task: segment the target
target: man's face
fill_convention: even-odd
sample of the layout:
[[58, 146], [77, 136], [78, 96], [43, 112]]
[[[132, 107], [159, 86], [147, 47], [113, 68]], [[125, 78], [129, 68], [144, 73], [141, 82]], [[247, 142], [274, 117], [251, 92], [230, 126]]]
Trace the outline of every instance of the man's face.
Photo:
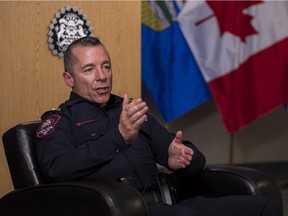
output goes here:
[[109, 100], [112, 87], [112, 74], [111, 63], [110, 58], [105, 48], [101, 45], [97, 46], [90, 46], [86, 47], [80, 46], [74, 48], [72, 52], [76, 57], [77, 59], [73, 66], [74, 71], [71, 74], [66, 72], [64, 74], [64, 79], [67, 85], [72, 88], [74, 92], [88, 100], [96, 103], [103, 107]]

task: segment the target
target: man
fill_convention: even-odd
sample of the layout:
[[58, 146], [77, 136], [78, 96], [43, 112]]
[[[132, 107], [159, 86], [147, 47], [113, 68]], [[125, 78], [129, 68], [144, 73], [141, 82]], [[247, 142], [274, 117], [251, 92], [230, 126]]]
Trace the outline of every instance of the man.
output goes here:
[[[193, 175], [200, 171], [205, 164], [205, 157], [191, 142], [182, 140], [182, 132], [178, 131], [175, 135], [167, 131], [153, 116], [149, 114], [147, 104], [140, 98], [131, 101], [126, 93], [123, 98], [111, 94], [112, 84], [112, 76], [111, 61], [108, 52], [98, 38], [90, 37], [84, 37], [73, 42], [68, 48], [64, 56], [64, 70], [63, 77], [65, 82], [72, 90], [69, 100], [59, 106], [59, 110], [49, 111], [42, 116], [42, 123], [37, 131], [37, 148], [39, 163], [43, 173], [47, 180], [51, 182], [67, 181], [78, 179], [107, 179], [116, 181], [129, 180], [130, 184], [141, 192], [157, 189], [157, 163], [181, 175]], [[198, 215], [217, 215], [224, 210], [228, 213], [223, 215], [277, 215], [271, 203], [263, 198], [239, 196], [241, 197], [214, 198], [196, 197], [182, 201], [174, 205], [165, 205], [155, 201], [147, 201], [151, 216], [161, 214], [182, 216], [187, 215], [191, 216]]]

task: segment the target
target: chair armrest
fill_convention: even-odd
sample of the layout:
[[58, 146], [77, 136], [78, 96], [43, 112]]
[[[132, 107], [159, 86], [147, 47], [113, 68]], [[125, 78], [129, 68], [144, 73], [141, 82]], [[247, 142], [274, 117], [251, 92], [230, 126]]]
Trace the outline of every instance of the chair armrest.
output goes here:
[[146, 204], [141, 195], [137, 190], [125, 184], [116, 182], [100, 181], [77, 181], [73, 182], [41, 185], [13, 191], [9, 193], [0, 199], [0, 208], [1, 216], [19, 216], [17, 215], [42, 216], [61, 216], [65, 215], [78, 216], [93, 216], [97, 215], [110, 216], [130, 216], [134, 215], [141, 216], [149, 215]]
[[196, 181], [197, 186], [196, 191], [197, 194], [202, 194], [210, 196], [240, 195], [261, 195], [269, 198], [273, 200], [277, 203], [282, 207], [282, 197], [280, 189], [276, 183], [271, 177], [264, 173], [260, 171], [255, 169], [238, 166], [228, 165], [209, 165], [197, 176]]
[[255, 169], [238, 166], [230, 165], [208, 165], [199, 173], [195, 176], [191, 176], [181, 177], [174, 173], [168, 175], [169, 181], [172, 186], [174, 193], [176, 201], [194, 196], [206, 196], [215, 197], [231, 195], [261, 195], [269, 198], [273, 200], [277, 203], [283, 208], [282, 197], [280, 189], [276, 183], [271, 177], [264, 173]]

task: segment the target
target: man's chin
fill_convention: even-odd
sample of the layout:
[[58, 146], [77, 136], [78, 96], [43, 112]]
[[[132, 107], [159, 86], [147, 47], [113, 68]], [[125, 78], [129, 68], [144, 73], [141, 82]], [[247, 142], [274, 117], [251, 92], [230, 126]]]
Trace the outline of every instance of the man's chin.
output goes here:
[[102, 107], [106, 105], [110, 98], [110, 94], [108, 95], [102, 96], [95, 99], [94, 101]]

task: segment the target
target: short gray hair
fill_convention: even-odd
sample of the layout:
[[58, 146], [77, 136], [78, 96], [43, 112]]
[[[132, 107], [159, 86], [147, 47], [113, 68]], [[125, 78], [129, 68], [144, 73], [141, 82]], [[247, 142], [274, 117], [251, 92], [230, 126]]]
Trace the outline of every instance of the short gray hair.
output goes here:
[[87, 36], [75, 40], [70, 44], [64, 54], [64, 69], [66, 72], [73, 73], [73, 66], [74, 64], [77, 60], [76, 56], [72, 52], [75, 47], [81, 46], [85, 47], [90, 46], [97, 46], [101, 45], [104, 46], [98, 37]]

